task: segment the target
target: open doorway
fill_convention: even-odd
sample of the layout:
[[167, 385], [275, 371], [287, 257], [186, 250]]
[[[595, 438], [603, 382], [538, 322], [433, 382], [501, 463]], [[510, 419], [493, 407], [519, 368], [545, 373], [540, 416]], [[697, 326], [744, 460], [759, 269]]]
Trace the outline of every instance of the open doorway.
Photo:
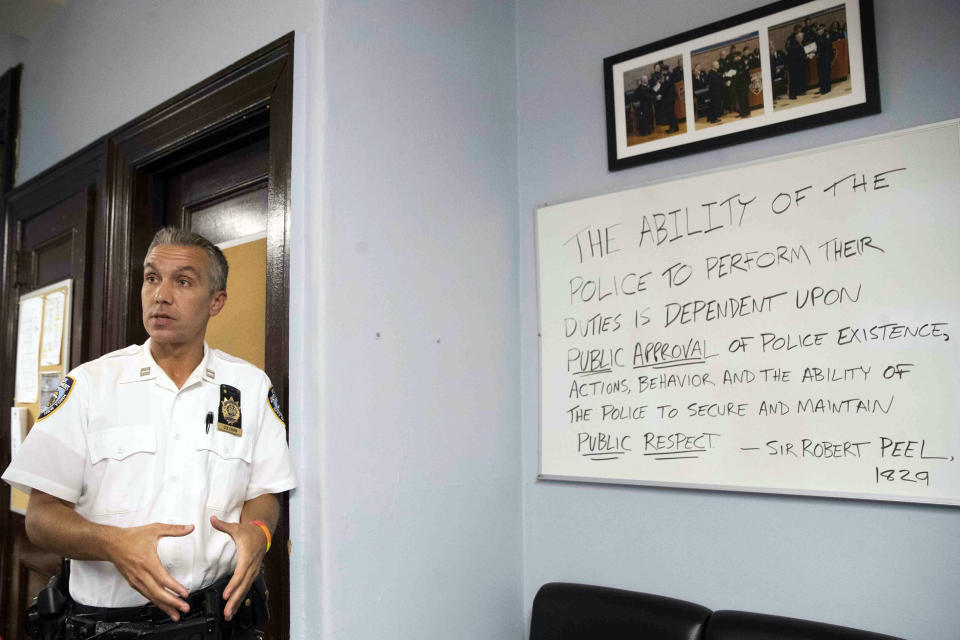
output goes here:
[[[264, 368], [285, 407], [287, 403], [289, 280], [289, 200], [293, 33], [146, 114], [116, 134], [113, 183], [116, 195], [114, 211], [127, 229], [125, 252], [114, 254], [117, 259], [117, 316], [126, 316], [123, 344], [140, 343], [147, 337], [140, 321], [140, 286], [142, 279], [142, 257], [156, 229], [169, 225], [197, 231], [222, 248], [229, 260], [228, 301], [223, 314], [209, 323], [208, 344]], [[284, 640], [289, 637], [289, 508], [284, 498], [275, 543], [263, 562], [271, 601], [271, 619], [263, 629], [266, 639]]]
[[[166, 224], [196, 230], [222, 246], [233, 264], [228, 291], [232, 313], [211, 326], [210, 343], [265, 369], [283, 405], [287, 406], [291, 139], [294, 35], [290, 33], [140, 116], [5, 195], [3, 209], [6, 234], [0, 324], [15, 327], [18, 295], [69, 277], [74, 284], [73, 342], [70, 361], [75, 365], [145, 339], [140, 310], [143, 254], [155, 231]], [[9, 510], [9, 497], [0, 494], [0, 631], [7, 640], [23, 638], [21, 616], [35, 591], [59, 566], [58, 558], [33, 546], [25, 536], [23, 515]], [[271, 620], [263, 629], [266, 638], [279, 640], [289, 638], [289, 511], [286, 499], [281, 501], [281, 520], [265, 563], [271, 602]], [[3, 366], [13, 365], [15, 331], [8, 331], [3, 343]], [[13, 397], [12, 376], [0, 381], [0, 393], [9, 406]], [[10, 459], [9, 445], [0, 438], [0, 463], [4, 468]], [[0, 428], [9, 429], [8, 418], [0, 415]]]

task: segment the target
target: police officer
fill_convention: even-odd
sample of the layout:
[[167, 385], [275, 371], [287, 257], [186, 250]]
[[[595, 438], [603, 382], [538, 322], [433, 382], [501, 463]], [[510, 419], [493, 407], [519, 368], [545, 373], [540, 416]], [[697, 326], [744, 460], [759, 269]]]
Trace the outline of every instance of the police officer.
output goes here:
[[[735, 68], [736, 73], [733, 79], [733, 84], [738, 113], [738, 118], [745, 118], [750, 116], [749, 95], [750, 73], [747, 59], [738, 52], [735, 56], [732, 68]], [[747, 48], [744, 48], [744, 54], [749, 55]]]
[[823, 24], [819, 24], [817, 28], [816, 42], [817, 46], [817, 51], [816, 56], [819, 87], [820, 96], [831, 92], [832, 82], [832, 64], [835, 54], [833, 45], [834, 39], [826, 30]]
[[[627, 136], [635, 136], [637, 131], [636, 116], [636, 96], [636, 88], [624, 90], [624, 110]], [[625, 87], [627, 86], [625, 81]]]
[[708, 94], [710, 102], [707, 120], [711, 123], [719, 122], [722, 116], [723, 110], [723, 102], [725, 95], [725, 88], [724, 81], [720, 72], [720, 60], [714, 60], [711, 65], [711, 69], [707, 76]]
[[651, 134], [655, 129], [654, 117], [655, 109], [654, 105], [656, 101], [654, 93], [650, 86], [648, 76], [642, 76], [637, 90], [638, 102], [639, 132], [642, 137]]
[[696, 64], [692, 78], [695, 93], [696, 92], [706, 88], [706, 78], [707, 72], [703, 70], [702, 65]]
[[[669, 125], [665, 133], [673, 133], [679, 131], [675, 110], [675, 104], [677, 99], [676, 84], [678, 77], [676, 72], [670, 70], [669, 66], [664, 64], [662, 68], [660, 91], [657, 96], [658, 104], [662, 105], [663, 120]], [[682, 69], [679, 66], [680, 73], [679, 78], [682, 79]]]
[[39, 546], [71, 559], [70, 595], [89, 617], [118, 620], [117, 612], [151, 603], [168, 624], [196, 614], [205, 590], [214, 584], [224, 606], [218, 614], [226, 637], [245, 637], [230, 625], [241, 608], [250, 606], [250, 594], [280, 515], [277, 495], [295, 487], [279, 402], [266, 374], [247, 362], [208, 347], [204, 339], [208, 319], [218, 314], [226, 302], [227, 262], [219, 248], [197, 234], [166, 227], [156, 234], [146, 254], [141, 294], [142, 320], [150, 339], [77, 367], [63, 380], [2, 477], [6, 482], [31, 493], [25, 522], [29, 538]]
[[793, 36], [787, 40], [785, 44], [788, 75], [788, 96], [792, 100], [806, 93], [807, 54], [804, 48], [804, 32], [795, 27]]

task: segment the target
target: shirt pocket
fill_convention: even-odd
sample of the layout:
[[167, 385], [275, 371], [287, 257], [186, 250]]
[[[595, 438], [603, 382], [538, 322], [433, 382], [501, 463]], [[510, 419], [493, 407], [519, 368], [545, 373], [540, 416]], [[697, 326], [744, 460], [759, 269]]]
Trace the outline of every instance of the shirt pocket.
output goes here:
[[147, 482], [153, 476], [150, 472], [157, 447], [155, 427], [149, 425], [116, 427], [88, 433], [88, 448], [94, 471], [99, 480], [99, 488], [93, 501], [93, 515], [106, 515], [128, 513], [139, 509]]
[[252, 455], [252, 440], [249, 435], [235, 436], [217, 430], [209, 434], [200, 434], [197, 439], [196, 447], [199, 453], [206, 453], [208, 480], [207, 509], [227, 514], [241, 507], [244, 500], [251, 473]]

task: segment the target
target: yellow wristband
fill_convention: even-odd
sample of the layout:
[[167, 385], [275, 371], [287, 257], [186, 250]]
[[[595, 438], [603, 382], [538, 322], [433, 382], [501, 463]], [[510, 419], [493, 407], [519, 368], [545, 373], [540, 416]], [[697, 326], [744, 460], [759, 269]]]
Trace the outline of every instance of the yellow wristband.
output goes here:
[[261, 521], [257, 520], [250, 523], [260, 527], [263, 531], [267, 539], [267, 543], [266, 552], [270, 550], [272, 538], [269, 528]]

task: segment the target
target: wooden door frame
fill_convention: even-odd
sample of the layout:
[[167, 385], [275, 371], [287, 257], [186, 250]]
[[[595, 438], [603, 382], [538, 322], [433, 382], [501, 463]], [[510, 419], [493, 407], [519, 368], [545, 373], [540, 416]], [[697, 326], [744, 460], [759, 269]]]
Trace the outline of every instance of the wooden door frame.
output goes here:
[[[106, 351], [125, 347], [140, 330], [139, 299], [141, 263], [151, 233], [146, 234], [134, 224], [149, 208], [149, 169], [186, 150], [217, 140], [220, 133], [242, 128], [244, 119], [269, 110], [267, 233], [267, 267], [265, 369], [284, 405], [288, 405], [288, 349], [290, 201], [294, 36], [293, 31], [158, 106], [107, 136], [108, 150], [108, 191], [111, 195], [107, 216], [110, 226], [106, 263], [108, 285], [104, 302], [104, 315], [113, 321], [104, 324], [102, 339]], [[270, 615], [284, 622], [283, 637], [289, 637], [289, 599], [276, 599]], [[289, 540], [288, 502], [285, 496], [281, 505], [281, 522], [274, 536], [277, 541]], [[280, 582], [289, 585], [289, 557], [280, 564]], [[280, 553], [287, 557], [287, 544], [280, 544]], [[276, 602], [283, 603], [278, 611]]]
[[[138, 185], [145, 167], [209, 137], [264, 108], [270, 111], [269, 177], [267, 230], [268, 238], [282, 238], [282, 251], [268, 251], [268, 271], [283, 288], [267, 290], [267, 306], [274, 321], [267, 324], [266, 373], [285, 371], [288, 360], [288, 336], [290, 188], [292, 121], [293, 57], [294, 36], [291, 32], [146, 113], [108, 136], [109, 173], [108, 189], [112, 196], [108, 216], [111, 228], [107, 260], [107, 281], [110, 285], [105, 302], [105, 316], [117, 320], [104, 328], [103, 342], [109, 350], [127, 346], [132, 327], [140, 323], [139, 315], [130, 311], [138, 307], [139, 281], [134, 278], [145, 248], [136, 246], [134, 223], [136, 212], [143, 209], [147, 195]], [[273, 386], [286, 397], [287, 381], [277, 379]]]
[[23, 65], [19, 64], [1, 73], [0, 78], [0, 143], [0, 154], [2, 158], [0, 174], [0, 194], [4, 193], [13, 187], [15, 175], [19, 126], [19, 91]]

